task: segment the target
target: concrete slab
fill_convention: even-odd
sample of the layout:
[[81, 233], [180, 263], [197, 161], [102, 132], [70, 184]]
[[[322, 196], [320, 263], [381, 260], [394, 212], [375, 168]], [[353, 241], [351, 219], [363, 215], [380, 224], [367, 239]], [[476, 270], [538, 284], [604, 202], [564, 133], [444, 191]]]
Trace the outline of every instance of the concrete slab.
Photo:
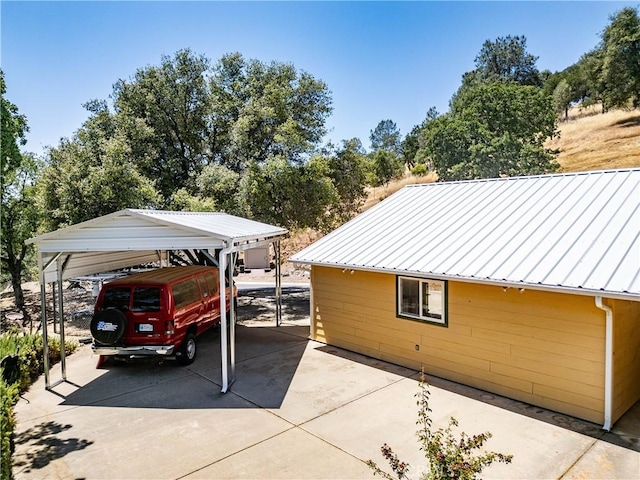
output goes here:
[[371, 472], [367, 466], [334, 446], [296, 428], [293, 428], [274, 437], [196, 472], [186, 477], [188, 479], [216, 478], [221, 479], [359, 479], [371, 478]]
[[[68, 359], [68, 382], [57, 386], [55, 392], [45, 391], [42, 377], [16, 406], [17, 428], [14, 472], [16, 480], [40, 478], [141, 478], [373, 478], [364, 461], [371, 459], [387, 469], [379, 448], [385, 441], [412, 466], [410, 478], [416, 478], [427, 469], [415, 435], [417, 372], [305, 339], [304, 327], [279, 328], [243, 327], [238, 328], [237, 380], [226, 395], [220, 394], [219, 334], [211, 331], [200, 338], [199, 357], [189, 368], [150, 361], [120, 364], [98, 371], [88, 345]], [[450, 414], [459, 419], [461, 429], [470, 434], [491, 431], [493, 435], [486, 448], [514, 455], [514, 464], [492, 466], [482, 478], [546, 479], [551, 478], [640, 478], [639, 405], [605, 434], [599, 426], [430, 376], [434, 427], [444, 427]], [[60, 364], [52, 370], [52, 380], [60, 377]]]

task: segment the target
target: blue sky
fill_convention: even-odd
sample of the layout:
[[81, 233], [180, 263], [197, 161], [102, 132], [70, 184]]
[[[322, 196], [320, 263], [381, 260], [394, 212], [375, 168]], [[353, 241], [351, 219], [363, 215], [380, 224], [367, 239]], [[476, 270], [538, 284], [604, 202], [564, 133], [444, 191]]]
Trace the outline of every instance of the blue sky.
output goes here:
[[7, 97], [26, 116], [30, 128], [26, 150], [38, 153], [72, 135], [89, 116], [81, 104], [92, 99], [109, 99], [115, 81], [130, 78], [138, 68], [159, 64], [162, 54], [170, 55], [185, 47], [216, 62], [224, 53], [239, 52], [247, 58], [290, 63], [327, 83], [333, 97], [333, 112], [327, 122], [329, 133], [326, 139], [334, 142], [358, 136], [368, 148], [370, 131], [384, 118], [395, 121], [403, 136], [422, 120], [431, 105], [445, 113], [450, 98], [460, 85], [462, 74], [474, 68], [474, 60], [484, 41], [508, 35], [525, 35], [528, 52], [538, 57], [538, 69], [561, 70], [579, 60], [580, 56], [595, 47], [610, 16], [626, 6], [638, 6], [638, 2], [417, 2], [170, 2], [166, 1], [94, 2], [18, 2], [1, 0], [1, 63], [7, 85]]

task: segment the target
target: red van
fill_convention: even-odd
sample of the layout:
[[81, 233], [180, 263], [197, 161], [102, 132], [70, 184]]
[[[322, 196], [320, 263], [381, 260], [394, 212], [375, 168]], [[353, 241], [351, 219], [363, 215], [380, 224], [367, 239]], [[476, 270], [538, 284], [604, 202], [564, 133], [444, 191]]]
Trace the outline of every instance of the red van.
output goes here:
[[[100, 364], [107, 356], [124, 356], [131, 357], [151, 355], [174, 357], [181, 363], [186, 365], [195, 361], [197, 350], [196, 337], [209, 328], [220, 323], [219, 271], [216, 267], [198, 266], [163, 268], [136, 274], [114, 280], [104, 285], [98, 297], [90, 327], [94, 342], [92, 346], [93, 351], [101, 356]], [[226, 312], [230, 310], [231, 292], [227, 285]], [[234, 284], [233, 293], [234, 305], [237, 305], [237, 289]]]

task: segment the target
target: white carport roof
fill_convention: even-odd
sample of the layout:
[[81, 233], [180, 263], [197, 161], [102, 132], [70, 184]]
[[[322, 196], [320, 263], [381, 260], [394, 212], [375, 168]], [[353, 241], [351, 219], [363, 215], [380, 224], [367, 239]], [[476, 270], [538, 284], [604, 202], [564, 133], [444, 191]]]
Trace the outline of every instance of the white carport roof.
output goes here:
[[436, 183], [407, 186], [289, 259], [298, 263], [475, 282], [640, 300], [640, 168], [623, 170], [600, 171], [469, 181]]
[[213, 251], [227, 247], [242, 249], [250, 248], [266, 241], [272, 242], [286, 235], [286, 229], [222, 213], [202, 212], [180, 212], [128, 209], [120, 211], [33, 238], [26, 242], [36, 244], [42, 256], [46, 284], [57, 280], [56, 262], [52, 261], [59, 253], [72, 254], [66, 261], [63, 275], [65, 279], [143, 264], [158, 260], [160, 251], [200, 249]]

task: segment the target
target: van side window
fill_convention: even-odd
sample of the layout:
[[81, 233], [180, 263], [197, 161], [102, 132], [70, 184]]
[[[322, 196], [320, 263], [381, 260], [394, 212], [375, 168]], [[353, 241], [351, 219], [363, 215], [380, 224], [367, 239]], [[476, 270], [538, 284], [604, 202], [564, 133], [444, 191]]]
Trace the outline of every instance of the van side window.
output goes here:
[[132, 312], [156, 312], [160, 311], [160, 289], [153, 287], [139, 287], [134, 289], [134, 293], [132, 305]]
[[172, 287], [176, 308], [181, 308], [200, 300], [200, 293], [198, 285], [195, 278], [190, 278], [190, 279], [177, 283]]
[[207, 272], [206, 274], [205, 272], [205, 277], [209, 290], [212, 294], [216, 293], [218, 289], [218, 285], [216, 280], [213, 274], [209, 272]]
[[115, 287], [113, 288], [108, 288], [105, 293], [102, 305], [102, 309], [112, 308], [116, 308], [120, 310], [126, 310], [129, 308], [130, 298], [130, 287]]
[[209, 291], [208, 287], [204, 278], [204, 276], [200, 275], [196, 278], [198, 278], [198, 283], [199, 283], [202, 294], [202, 296], [206, 298], [207, 297], [209, 296]]

